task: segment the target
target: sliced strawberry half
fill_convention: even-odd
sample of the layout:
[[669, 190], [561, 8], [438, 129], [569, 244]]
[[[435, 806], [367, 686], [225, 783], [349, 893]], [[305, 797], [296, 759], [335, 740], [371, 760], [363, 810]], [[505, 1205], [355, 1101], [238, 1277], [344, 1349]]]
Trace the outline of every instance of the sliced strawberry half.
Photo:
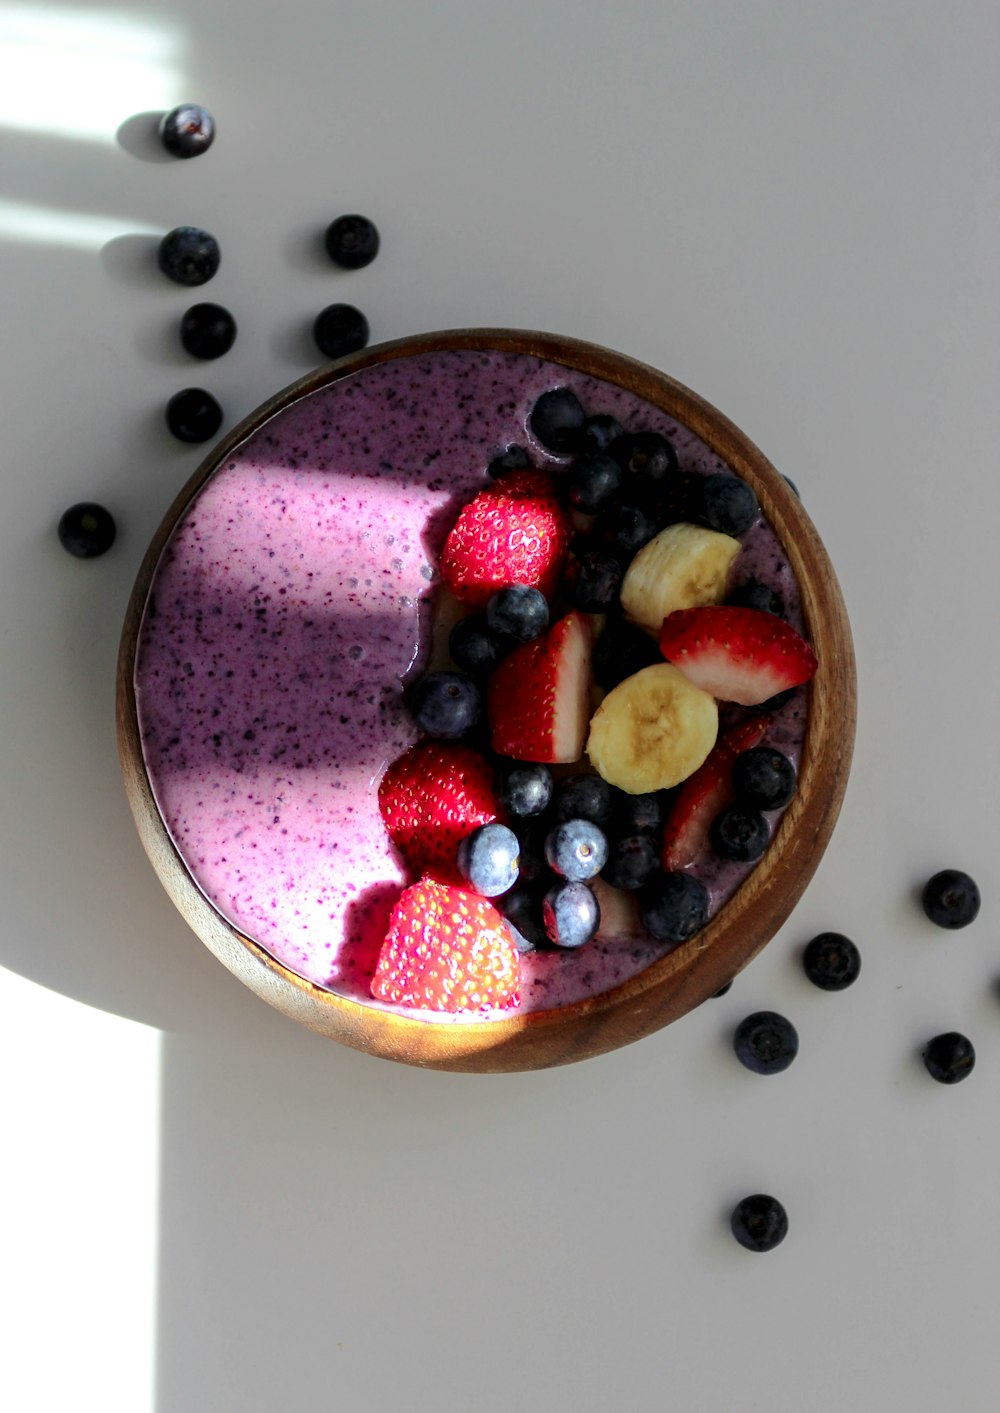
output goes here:
[[426, 877], [403, 891], [393, 910], [371, 983], [372, 996], [397, 1005], [453, 1013], [465, 1011], [477, 1012], [512, 1008], [519, 1001], [520, 968], [519, 957], [503, 917], [488, 901], [475, 893]]
[[380, 783], [378, 793], [379, 807], [387, 832], [414, 873], [433, 872], [446, 878], [458, 879], [456, 859], [459, 843], [478, 826], [501, 818], [502, 808], [494, 787], [494, 769], [488, 760], [476, 750], [458, 743], [420, 741], [389, 765]]
[[666, 659], [674, 663], [696, 685], [719, 699], [746, 705], [758, 705], [781, 692], [811, 680], [819, 664], [811, 645], [783, 620], [761, 610], [730, 606], [710, 606], [673, 611], [663, 620], [658, 646]]
[[573, 530], [567, 514], [556, 499], [553, 479], [542, 471], [526, 470], [512, 473], [490, 488], [479, 493], [463, 507], [443, 547], [440, 563], [442, 578], [458, 599], [475, 606], [484, 606], [493, 592], [515, 583], [537, 588], [549, 599], [555, 592]]
[[527, 761], [546, 763], [572, 763], [582, 756], [590, 718], [590, 666], [592, 642], [591, 627], [585, 615], [574, 610], [555, 623], [541, 638], [518, 647], [500, 664], [489, 681], [487, 704], [493, 749], [500, 754]]
[[663, 866], [666, 871], [679, 871], [692, 864], [705, 847], [711, 822], [735, 799], [732, 777], [733, 764], [739, 755], [759, 744], [772, 718], [761, 715], [732, 728], [721, 737], [701, 767], [682, 784], [674, 800], [664, 828], [663, 847]]

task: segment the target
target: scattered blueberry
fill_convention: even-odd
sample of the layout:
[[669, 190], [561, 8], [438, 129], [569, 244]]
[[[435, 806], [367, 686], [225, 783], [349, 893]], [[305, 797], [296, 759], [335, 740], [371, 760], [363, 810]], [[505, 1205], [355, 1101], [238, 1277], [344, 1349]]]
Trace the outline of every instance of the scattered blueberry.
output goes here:
[[457, 859], [459, 871], [475, 890], [486, 897], [496, 897], [506, 892], [517, 882], [520, 845], [517, 837], [511, 829], [502, 824], [493, 822], [480, 826], [460, 842]]
[[794, 481], [786, 475], [782, 477], [796, 496], [801, 500], [801, 495], [798, 487]]
[[572, 559], [566, 575], [568, 597], [571, 604], [585, 612], [603, 613], [617, 603], [624, 572], [621, 562], [609, 552], [598, 549], [589, 549]]
[[766, 850], [770, 835], [767, 821], [758, 811], [734, 805], [721, 812], [713, 821], [709, 832], [711, 845], [720, 858], [742, 862], [754, 861], [760, 858]]
[[316, 318], [313, 328], [314, 339], [321, 353], [329, 359], [336, 359], [364, 348], [368, 343], [370, 331], [368, 321], [362, 312], [350, 304], [336, 303], [325, 307]]
[[741, 1200], [733, 1210], [730, 1220], [731, 1230], [737, 1241], [748, 1250], [761, 1253], [771, 1251], [783, 1241], [788, 1232], [788, 1218], [784, 1206], [774, 1197], [764, 1194], [754, 1194]]
[[730, 591], [726, 599], [727, 605], [751, 608], [780, 617], [784, 617], [784, 603], [780, 596], [771, 588], [754, 577]]
[[602, 517], [597, 532], [617, 558], [628, 563], [643, 546], [656, 536], [658, 529], [657, 522], [644, 508], [631, 504], [612, 505]]
[[583, 408], [575, 394], [567, 388], [561, 387], [543, 393], [536, 402], [530, 414], [529, 423], [533, 435], [549, 450], [558, 454], [566, 454], [578, 447], [585, 418]]
[[237, 326], [231, 313], [221, 305], [206, 302], [192, 305], [182, 317], [180, 325], [180, 339], [185, 351], [195, 357], [208, 360], [220, 357], [230, 350], [236, 338]]
[[76, 558], [85, 559], [95, 558], [105, 553], [112, 545], [116, 536], [116, 525], [111, 513], [101, 504], [90, 502], [81, 502], [71, 506], [62, 515], [58, 523], [57, 532], [60, 543], [67, 552]]
[[550, 868], [561, 877], [571, 882], [583, 882], [596, 876], [605, 865], [608, 854], [607, 838], [600, 827], [590, 819], [569, 819], [556, 825], [548, 834], [545, 841], [545, 856]]
[[222, 408], [211, 394], [201, 388], [188, 388], [177, 393], [168, 401], [165, 413], [168, 429], [179, 440], [189, 443], [198, 443], [211, 439], [218, 431], [223, 419]]
[[653, 837], [646, 833], [619, 838], [610, 845], [608, 859], [601, 874], [612, 887], [632, 891], [644, 887], [652, 879], [661, 866], [660, 851]]
[[553, 779], [550, 771], [546, 765], [526, 762], [515, 764], [506, 771], [500, 790], [500, 798], [508, 813], [515, 818], [529, 818], [541, 814], [549, 805], [553, 791]]
[[478, 720], [481, 712], [481, 696], [477, 685], [467, 677], [457, 672], [439, 671], [429, 673], [418, 680], [410, 690], [408, 700], [411, 712], [418, 727], [433, 739], [444, 740], [457, 739], [471, 730]]
[[623, 618], [616, 615], [609, 618], [595, 645], [592, 662], [594, 680], [604, 691], [610, 691], [627, 677], [663, 659], [656, 644], [649, 635]]
[[486, 604], [486, 625], [492, 632], [523, 642], [535, 641], [549, 625], [548, 603], [539, 589], [524, 585], [512, 585], [494, 592]]
[[176, 283], [191, 287], [203, 284], [214, 276], [219, 267], [221, 256], [218, 242], [210, 233], [198, 228], [186, 226], [173, 229], [162, 238], [158, 248], [158, 262], [161, 272]]
[[692, 875], [680, 872], [667, 872], [656, 878], [640, 891], [640, 909], [644, 925], [656, 940], [680, 943], [687, 940], [698, 932], [707, 920], [709, 899], [706, 886]]
[[211, 114], [202, 106], [191, 104], [182, 104], [163, 115], [158, 126], [158, 135], [163, 146], [171, 155], [180, 158], [191, 158], [206, 152], [215, 138], [215, 123]]
[[922, 905], [927, 917], [938, 926], [950, 929], [958, 929], [970, 924], [976, 917], [980, 909], [981, 899], [978, 887], [969, 875], [959, 870], [947, 869], [934, 874], [925, 884], [922, 894]]
[[532, 464], [526, 449], [516, 444], [509, 444], [505, 450], [492, 458], [487, 467], [488, 474], [494, 479], [499, 479], [512, 471], [529, 468]]
[[623, 428], [616, 418], [608, 414], [599, 413], [586, 418], [583, 424], [581, 435], [582, 444], [589, 451], [604, 452], [618, 439], [623, 435]]
[[768, 811], [784, 807], [794, 796], [797, 784], [796, 772], [792, 764], [784, 754], [769, 746], [756, 746], [740, 754], [734, 763], [732, 777], [738, 799], [751, 809]]
[[744, 535], [759, 515], [759, 504], [753, 491], [746, 482], [729, 473], [716, 473], [703, 478], [700, 484], [700, 517], [706, 525], [719, 532], [738, 538]]
[[923, 1051], [923, 1060], [928, 1072], [936, 1081], [946, 1084], [955, 1084], [965, 1079], [971, 1072], [975, 1064], [975, 1052], [972, 1043], [962, 1034], [955, 1032], [939, 1034], [928, 1042]]
[[327, 227], [324, 238], [325, 248], [331, 260], [342, 268], [357, 269], [366, 266], [374, 260], [379, 250], [380, 240], [378, 230], [371, 220], [361, 215], [352, 214], [339, 217]]
[[606, 830], [611, 818], [613, 797], [612, 787], [600, 776], [591, 772], [563, 777], [555, 787], [553, 809], [556, 820], [562, 822], [574, 819], [589, 820]]
[[861, 967], [860, 953], [856, 945], [847, 937], [835, 932], [824, 932], [816, 936], [808, 943], [803, 956], [803, 967], [809, 980], [824, 991], [839, 991], [851, 985], [858, 977]]
[[785, 1071], [798, 1054], [799, 1042], [795, 1028], [786, 1018], [776, 1012], [762, 1011], [747, 1016], [739, 1025], [734, 1034], [733, 1043], [736, 1056], [744, 1066], [758, 1074], [770, 1075]]
[[716, 999], [723, 997], [731, 990], [734, 981], [730, 979], [713, 994], [713, 998]]
[[618, 462], [606, 453], [596, 453], [579, 459], [567, 474], [566, 479], [568, 500], [573, 507], [586, 514], [596, 514], [611, 501], [621, 485], [622, 469]]
[[545, 893], [542, 906], [544, 928], [549, 940], [559, 947], [574, 948], [584, 945], [594, 937], [600, 924], [600, 907], [594, 895], [584, 882], [578, 881], [559, 882]]

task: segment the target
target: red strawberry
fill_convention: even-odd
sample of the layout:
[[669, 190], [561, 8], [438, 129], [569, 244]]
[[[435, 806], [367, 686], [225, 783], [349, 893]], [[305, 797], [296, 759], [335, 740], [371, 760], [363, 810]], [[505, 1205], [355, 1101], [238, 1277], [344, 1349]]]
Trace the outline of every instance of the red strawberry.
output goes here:
[[463, 507], [443, 547], [440, 564], [442, 578], [458, 599], [482, 607], [496, 590], [516, 583], [538, 588], [548, 599], [554, 594], [572, 533], [570, 522], [555, 496], [553, 479], [542, 471], [526, 470], [512, 473], [490, 488], [479, 493]]
[[819, 665], [812, 647], [788, 623], [772, 614], [757, 609], [726, 606], [710, 606], [673, 611], [664, 619], [658, 642], [664, 657], [675, 664], [693, 683], [720, 699], [746, 705], [758, 705], [780, 692], [811, 680]]
[[681, 786], [673, 802], [664, 830], [662, 858], [664, 869], [669, 872], [682, 869], [693, 862], [705, 845], [711, 823], [733, 801], [732, 766], [737, 757], [760, 742], [770, 722], [770, 717], [762, 716], [737, 725], [721, 737], [703, 764]]
[[495, 821], [502, 811], [494, 787], [494, 769], [480, 753], [467, 746], [449, 742], [420, 741], [389, 765], [378, 788], [379, 807], [388, 833], [415, 874], [430, 870], [457, 879], [456, 858], [459, 842], [480, 825]]
[[404, 891], [393, 910], [371, 983], [372, 996], [394, 1004], [446, 1012], [477, 1011], [514, 1007], [519, 1001], [520, 968], [518, 955], [505, 920], [489, 901], [474, 893], [425, 877]]
[[590, 625], [585, 615], [574, 610], [551, 626], [539, 639], [516, 648], [493, 673], [489, 683], [487, 701], [493, 749], [501, 754], [528, 761], [547, 763], [578, 761], [583, 752], [590, 715], [590, 666], [592, 639]]

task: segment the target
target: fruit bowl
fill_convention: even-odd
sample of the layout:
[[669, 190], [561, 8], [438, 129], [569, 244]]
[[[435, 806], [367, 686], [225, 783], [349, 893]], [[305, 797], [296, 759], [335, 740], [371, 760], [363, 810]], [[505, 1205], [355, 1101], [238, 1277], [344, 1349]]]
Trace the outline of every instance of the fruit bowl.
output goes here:
[[[141, 565], [124, 621], [117, 680], [118, 739], [126, 789], [142, 842], [166, 891], [200, 939], [251, 990], [290, 1017], [330, 1038], [379, 1056], [425, 1067], [488, 1072], [541, 1068], [597, 1055], [648, 1035], [712, 996], [762, 948], [791, 911], [818, 864], [837, 818], [849, 771], [855, 724], [854, 662], [847, 616], [831, 563], [795, 492], [738, 429], [696, 394], [654, 369], [594, 345], [541, 333], [484, 329], [429, 334], [384, 344], [326, 366], [277, 395], [216, 445], [169, 509]], [[811, 680], [783, 694], [771, 717], [793, 740], [798, 782], [790, 804], [770, 816], [766, 850], [748, 866], [716, 868], [708, 920], [683, 940], [646, 935], [630, 895], [603, 889], [604, 932], [582, 947], [524, 948], [520, 1002], [500, 1009], [437, 1015], [372, 994], [372, 977], [381, 941], [410, 875], [379, 816], [380, 782], [417, 736], [403, 687], [420, 668], [448, 665], [447, 630], [455, 615], [439, 582], [443, 543], [463, 511], [491, 483], [486, 466], [509, 445], [527, 444], [532, 464], [563, 485], [576, 455], [540, 432], [532, 410], [554, 389], [571, 390], [599, 422], [617, 418], [632, 438], [669, 437], [678, 485], [734, 476], [752, 491], [761, 511], [740, 552], [770, 562], [792, 605], [788, 613], [820, 664]], [[585, 502], [589, 488], [560, 514], [581, 543], [590, 543], [606, 521]], [[630, 612], [655, 637], [664, 606], [636, 570]], [[575, 633], [612, 645], [611, 618], [570, 611]], [[674, 554], [701, 553], [711, 534], [670, 523]], [[637, 795], [646, 787], [649, 750], [644, 739], [622, 789]], [[598, 689], [589, 706], [602, 716], [601, 759], [621, 754]], [[555, 775], [574, 770], [573, 752], [551, 756]], [[520, 686], [491, 693], [499, 715]], [[755, 708], [733, 730], [754, 733]], [[512, 653], [495, 673], [511, 682]], [[660, 659], [657, 680], [678, 673]]]

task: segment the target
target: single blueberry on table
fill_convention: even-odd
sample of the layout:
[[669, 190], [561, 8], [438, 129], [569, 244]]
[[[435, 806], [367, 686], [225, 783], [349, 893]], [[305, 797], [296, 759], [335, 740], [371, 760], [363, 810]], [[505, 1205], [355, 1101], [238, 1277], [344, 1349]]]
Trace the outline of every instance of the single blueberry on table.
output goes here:
[[492, 458], [487, 467], [488, 474], [494, 479], [500, 479], [512, 471], [530, 468], [532, 464], [526, 449], [516, 444], [510, 444], [503, 451]]
[[585, 417], [584, 410], [575, 394], [569, 388], [561, 387], [543, 393], [536, 402], [530, 414], [529, 423], [532, 434], [549, 450], [558, 454], [566, 454], [578, 448]]
[[543, 764], [525, 762], [515, 764], [508, 768], [503, 779], [500, 791], [500, 798], [508, 813], [515, 818], [530, 818], [540, 814], [549, 806], [553, 791], [553, 781], [551, 771]]
[[313, 327], [314, 340], [321, 353], [329, 359], [335, 359], [363, 349], [368, 343], [370, 332], [368, 321], [362, 312], [355, 307], [345, 303], [334, 303], [323, 309], [316, 317]]
[[798, 1035], [793, 1025], [783, 1016], [775, 1012], [761, 1011], [747, 1016], [739, 1025], [734, 1034], [733, 1043], [736, 1056], [745, 1067], [760, 1075], [772, 1075], [785, 1071], [797, 1056], [799, 1045]]
[[778, 593], [756, 578], [750, 578], [746, 582], [731, 590], [725, 599], [726, 605], [751, 608], [780, 617], [784, 617], [784, 603]]
[[517, 882], [520, 846], [517, 837], [511, 829], [502, 824], [493, 822], [480, 826], [464, 839], [459, 846], [457, 861], [459, 871], [477, 892], [486, 897], [496, 897], [508, 891]]
[[595, 453], [579, 459], [566, 474], [567, 497], [571, 505], [585, 514], [596, 514], [608, 505], [617, 493], [622, 481], [622, 469], [618, 462], [607, 453]]
[[216, 399], [204, 389], [189, 388], [176, 393], [167, 403], [165, 415], [168, 428], [175, 437], [187, 443], [198, 443], [211, 439], [218, 431], [223, 419], [223, 411]]
[[618, 603], [621, 584], [624, 574], [624, 567], [614, 555], [602, 549], [588, 549], [571, 560], [566, 577], [567, 596], [572, 605], [584, 612], [603, 613]]
[[720, 858], [741, 862], [750, 862], [759, 859], [766, 850], [770, 836], [767, 821], [759, 811], [734, 805], [721, 812], [712, 822], [709, 832], [710, 842], [715, 852]]
[[774, 1249], [784, 1240], [788, 1230], [788, 1219], [786, 1210], [779, 1200], [767, 1194], [753, 1194], [741, 1200], [733, 1210], [730, 1220], [731, 1231], [738, 1242], [748, 1250], [759, 1253], [768, 1252]]
[[158, 248], [158, 262], [161, 272], [174, 282], [189, 287], [201, 285], [211, 279], [217, 271], [221, 260], [220, 248], [215, 238], [205, 230], [188, 226], [174, 228], [162, 238]]
[[965, 1079], [971, 1072], [975, 1064], [975, 1050], [970, 1040], [960, 1033], [951, 1032], [938, 1035], [929, 1041], [923, 1051], [924, 1064], [931, 1077], [942, 1084], [955, 1084]]
[[801, 500], [801, 494], [797, 485], [789, 476], [785, 475], [782, 477], [796, 496]]
[[715, 999], [721, 998], [727, 994], [731, 989], [734, 981], [731, 979], [725, 983], [714, 993], [712, 998]]
[[854, 942], [845, 936], [835, 932], [824, 932], [814, 937], [808, 944], [803, 955], [803, 965], [807, 978], [821, 989], [828, 991], [840, 991], [851, 985], [860, 974], [861, 964], [860, 952]]
[[624, 433], [621, 423], [610, 414], [599, 413], [585, 418], [581, 432], [581, 443], [587, 451], [604, 452]]
[[212, 115], [203, 107], [193, 104], [182, 104], [164, 114], [158, 126], [158, 135], [163, 146], [172, 156], [184, 159], [194, 157], [207, 151], [214, 140], [216, 128]]
[[794, 796], [797, 784], [796, 772], [790, 760], [782, 753], [770, 746], [756, 746], [740, 754], [733, 765], [732, 779], [737, 798], [750, 809], [767, 811], [785, 807]]
[[678, 943], [686, 941], [703, 927], [708, 917], [709, 896], [704, 884], [691, 874], [671, 871], [657, 877], [640, 891], [639, 901], [642, 920], [648, 932], [657, 940]]
[[759, 514], [759, 504], [753, 491], [747, 483], [730, 473], [715, 473], [702, 479], [699, 489], [699, 517], [708, 527], [725, 534], [738, 538], [745, 534]]
[[572, 819], [586, 819], [606, 830], [611, 817], [613, 797], [612, 787], [598, 774], [591, 772], [563, 777], [554, 788], [553, 810], [556, 820], [562, 822]]
[[613, 887], [628, 891], [638, 890], [648, 884], [661, 867], [660, 851], [654, 838], [648, 832], [620, 838], [610, 844], [608, 858], [601, 875]]
[[962, 928], [973, 922], [980, 910], [981, 898], [978, 886], [968, 874], [960, 870], [946, 869], [935, 874], [926, 882], [922, 894], [922, 903], [925, 914], [936, 925], [950, 929]]
[[116, 536], [116, 525], [111, 513], [101, 504], [90, 502], [82, 502], [70, 506], [62, 515], [58, 523], [57, 532], [60, 543], [67, 552], [76, 558], [89, 559], [103, 555], [112, 545]]
[[324, 238], [326, 250], [331, 260], [342, 268], [357, 269], [366, 266], [374, 260], [379, 251], [380, 241], [379, 233], [373, 222], [363, 215], [351, 214], [339, 217], [327, 227]]
[[499, 590], [490, 596], [486, 606], [486, 625], [493, 633], [507, 637], [523, 643], [535, 640], [545, 631], [549, 623], [548, 603], [539, 589], [521, 584], [514, 584]]
[[438, 671], [428, 673], [413, 684], [408, 694], [408, 704], [417, 726], [431, 738], [439, 740], [457, 739], [465, 735], [475, 726], [480, 717], [482, 701], [479, 689], [471, 679], [458, 672]]
[[542, 906], [544, 928], [549, 940], [558, 947], [574, 948], [584, 945], [595, 936], [600, 924], [600, 907], [592, 891], [582, 881], [566, 881], [556, 884], [545, 893]]
[[180, 326], [180, 338], [183, 348], [192, 356], [205, 360], [218, 358], [230, 350], [236, 338], [237, 326], [232, 314], [224, 307], [215, 303], [206, 302], [192, 305], [182, 316]]
[[606, 836], [598, 825], [587, 819], [571, 819], [556, 825], [545, 838], [545, 856], [550, 868], [561, 877], [571, 882], [583, 882], [596, 876], [607, 862], [608, 848]]

